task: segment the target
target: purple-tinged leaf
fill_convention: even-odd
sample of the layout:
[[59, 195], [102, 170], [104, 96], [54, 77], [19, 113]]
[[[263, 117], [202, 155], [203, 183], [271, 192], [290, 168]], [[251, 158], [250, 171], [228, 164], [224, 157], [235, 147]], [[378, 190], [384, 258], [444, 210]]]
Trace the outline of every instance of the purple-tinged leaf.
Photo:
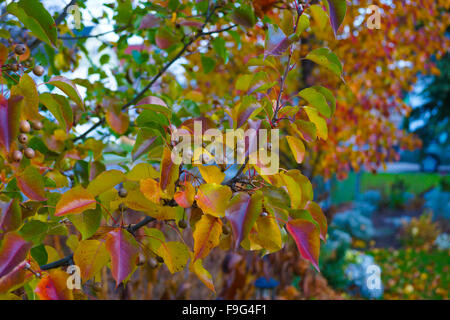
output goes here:
[[22, 215], [21, 210], [18, 199], [14, 199], [9, 202], [0, 207], [0, 229], [4, 232], [12, 231], [18, 229], [22, 222]]
[[8, 153], [10, 150], [10, 146], [13, 141], [17, 136], [19, 132], [20, 108], [20, 103], [23, 98], [22, 96], [13, 96], [6, 100], [4, 96], [0, 95], [0, 147], [4, 148]]
[[230, 222], [232, 227], [235, 242], [233, 246], [237, 249], [242, 240], [248, 235], [262, 211], [262, 193], [258, 191], [251, 196], [246, 193], [242, 192], [233, 197], [228, 208], [226, 210], [225, 215]]
[[110, 254], [111, 258], [111, 269], [113, 277], [116, 281], [117, 285], [127, 278], [135, 269], [139, 253], [139, 248], [138, 244], [132, 235], [127, 231], [121, 228], [118, 228], [108, 233], [108, 237], [106, 241], [106, 248]]
[[264, 57], [271, 56], [279, 56], [283, 54], [288, 48], [290, 44], [289, 40], [280, 28], [276, 27], [275, 29], [272, 25], [269, 25], [268, 33], [266, 39]]
[[158, 27], [161, 22], [161, 18], [153, 14], [146, 14], [148, 15], [144, 16], [139, 27], [139, 29], [146, 29]]
[[311, 262], [318, 272], [319, 270], [318, 264], [319, 255], [320, 247], [320, 233], [318, 228], [315, 223], [304, 219], [297, 219], [293, 220], [290, 220], [286, 225], [287, 230], [293, 238], [302, 257]]
[[0, 278], [4, 276], [10, 272], [23, 261], [24, 261], [31, 247], [31, 243], [25, 241], [22, 237], [15, 233], [9, 231], [4, 237], [0, 249]]
[[345, 17], [346, 11], [346, 0], [327, 0], [329, 9], [330, 20], [335, 36], [337, 32]]

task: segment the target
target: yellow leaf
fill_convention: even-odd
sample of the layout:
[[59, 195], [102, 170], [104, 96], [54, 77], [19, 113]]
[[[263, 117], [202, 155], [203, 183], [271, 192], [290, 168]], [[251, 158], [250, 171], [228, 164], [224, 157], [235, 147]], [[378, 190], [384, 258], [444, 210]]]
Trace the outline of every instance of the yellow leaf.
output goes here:
[[221, 171], [219, 167], [212, 165], [208, 166], [198, 166], [198, 168], [203, 178], [206, 182], [207, 183], [214, 183], [218, 184], [222, 183], [225, 177], [225, 173]]
[[211, 274], [203, 267], [201, 258], [190, 265], [190, 270], [195, 273], [198, 278], [212, 291], [215, 293], [215, 288], [213, 283]]
[[305, 155], [305, 147], [302, 141], [292, 136], [286, 136], [287, 141], [297, 163], [302, 163]]
[[171, 273], [179, 272], [185, 267], [189, 259], [190, 255], [188, 248], [185, 244], [175, 241], [168, 242], [162, 243], [158, 250], [158, 255], [162, 257], [166, 265]]
[[202, 184], [198, 189], [196, 197], [197, 203], [204, 213], [207, 213], [217, 217], [223, 217], [224, 215], [230, 199], [232, 195], [231, 189], [227, 186], [224, 186], [216, 184]]
[[136, 165], [135, 165], [131, 171], [127, 173], [127, 179], [133, 181], [140, 181], [141, 179], [152, 178], [154, 179], [159, 178], [159, 174], [153, 167], [153, 166], [147, 163], [140, 163]]
[[74, 261], [77, 266], [80, 267], [82, 281], [85, 282], [95, 276], [108, 262], [110, 258], [109, 254], [103, 242], [96, 240], [85, 240], [81, 241], [78, 247], [74, 253]]
[[201, 259], [205, 257], [209, 254], [211, 250], [219, 244], [220, 236], [222, 232], [222, 222], [219, 218], [206, 214], [204, 214], [201, 218], [196, 224], [193, 232], [194, 244], [194, 260]]
[[87, 190], [91, 195], [96, 196], [109, 190], [126, 179], [125, 174], [118, 170], [108, 170], [110, 171], [105, 171], [100, 174], [93, 180], [89, 184]]
[[140, 181], [140, 190], [145, 197], [151, 201], [158, 204], [160, 200], [160, 190], [159, 185], [157, 181], [151, 178], [147, 178]]

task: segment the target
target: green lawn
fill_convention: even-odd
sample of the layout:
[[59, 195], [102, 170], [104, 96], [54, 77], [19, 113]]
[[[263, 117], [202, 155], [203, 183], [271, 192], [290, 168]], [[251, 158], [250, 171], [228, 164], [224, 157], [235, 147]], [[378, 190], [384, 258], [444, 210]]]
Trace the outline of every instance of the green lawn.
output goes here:
[[[403, 179], [407, 187], [407, 191], [414, 194], [418, 194], [431, 187], [438, 185], [440, 180], [443, 178], [450, 183], [450, 175], [445, 175], [445, 176], [435, 173], [421, 173], [380, 173], [376, 174], [366, 173], [361, 173], [360, 188], [360, 192], [364, 193], [365, 191], [373, 189], [388, 191], [393, 183], [398, 179]], [[332, 200], [334, 204], [338, 204], [351, 201], [355, 199], [355, 195], [357, 191], [356, 180], [357, 174], [352, 172], [346, 180], [333, 182]]]

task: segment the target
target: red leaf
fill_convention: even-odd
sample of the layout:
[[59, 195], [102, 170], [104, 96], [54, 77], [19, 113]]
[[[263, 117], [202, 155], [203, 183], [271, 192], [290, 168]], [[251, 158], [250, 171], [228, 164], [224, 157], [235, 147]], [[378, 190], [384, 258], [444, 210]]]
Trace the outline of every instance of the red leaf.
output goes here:
[[228, 208], [225, 213], [227, 218], [230, 222], [232, 227], [235, 243], [235, 248], [237, 249], [242, 240], [246, 237], [252, 228], [262, 211], [262, 193], [258, 191], [251, 196], [246, 193], [242, 192], [233, 197]]
[[9, 203], [5, 205], [1, 208], [0, 219], [0, 230], [3, 230], [4, 232], [11, 231], [15, 230], [19, 228], [22, 222], [22, 214], [19, 203], [18, 199], [12, 199]]
[[39, 296], [40, 300], [73, 300], [73, 294], [71, 290], [67, 286], [67, 279], [69, 275], [65, 272], [61, 270], [53, 270], [42, 278], [37, 285], [35, 292]]
[[320, 238], [324, 241], [326, 241], [327, 229], [327, 220], [322, 210], [318, 204], [312, 201], [308, 201], [305, 207], [306, 211], [307, 209], [315, 221], [319, 224], [320, 230]]
[[10, 272], [4, 276], [0, 277], [0, 295], [14, 290], [24, 285], [27, 281], [31, 280], [34, 276], [31, 272], [27, 272], [27, 267], [28, 263], [27, 261], [23, 261], [18, 265]]
[[106, 247], [111, 256], [111, 271], [117, 285], [127, 278], [135, 269], [139, 252], [139, 248], [137, 243], [133, 236], [128, 232], [121, 228], [118, 228], [108, 233], [108, 237], [106, 241]]
[[287, 230], [293, 238], [302, 257], [311, 262], [318, 272], [319, 270], [318, 264], [320, 246], [319, 231], [315, 224], [309, 221], [302, 219], [296, 219], [290, 221], [286, 224]]
[[62, 196], [56, 205], [55, 216], [62, 216], [68, 214], [78, 214], [90, 209], [96, 209], [96, 201], [94, 197], [81, 186], [77, 186], [63, 194]]
[[19, 132], [20, 105], [20, 103], [23, 98], [22, 96], [13, 96], [6, 100], [3, 95], [0, 95], [0, 146], [6, 150], [6, 152], [9, 152], [11, 143], [15, 140]]
[[24, 261], [30, 248], [31, 248], [31, 243], [26, 242], [22, 237], [15, 233], [9, 232], [5, 236], [2, 242], [2, 245], [0, 249], [0, 277], [4, 276], [10, 272], [23, 261]]
[[29, 198], [33, 200], [40, 201], [45, 201], [46, 199], [45, 195], [44, 182], [43, 178], [38, 169], [32, 166], [28, 166], [17, 178], [17, 184], [21, 191]]

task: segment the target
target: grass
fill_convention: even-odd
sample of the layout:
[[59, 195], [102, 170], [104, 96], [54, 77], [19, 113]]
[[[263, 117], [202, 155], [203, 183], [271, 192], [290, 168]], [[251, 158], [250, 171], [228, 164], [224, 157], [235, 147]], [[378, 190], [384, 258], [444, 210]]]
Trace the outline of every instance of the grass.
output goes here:
[[[432, 187], [438, 186], [441, 179], [445, 179], [448, 182], [450, 182], [450, 175], [445, 175], [445, 176], [435, 173], [380, 173], [376, 174], [368, 173], [359, 173], [360, 177], [360, 185], [359, 192], [363, 193], [369, 190], [389, 190], [392, 184], [398, 179], [402, 179], [407, 186], [407, 191], [417, 195]], [[337, 181], [333, 184], [332, 191], [332, 200], [334, 204], [338, 204], [348, 202], [355, 200], [355, 196], [358, 191], [357, 184], [357, 173], [351, 172], [348, 178], [342, 181]]]

